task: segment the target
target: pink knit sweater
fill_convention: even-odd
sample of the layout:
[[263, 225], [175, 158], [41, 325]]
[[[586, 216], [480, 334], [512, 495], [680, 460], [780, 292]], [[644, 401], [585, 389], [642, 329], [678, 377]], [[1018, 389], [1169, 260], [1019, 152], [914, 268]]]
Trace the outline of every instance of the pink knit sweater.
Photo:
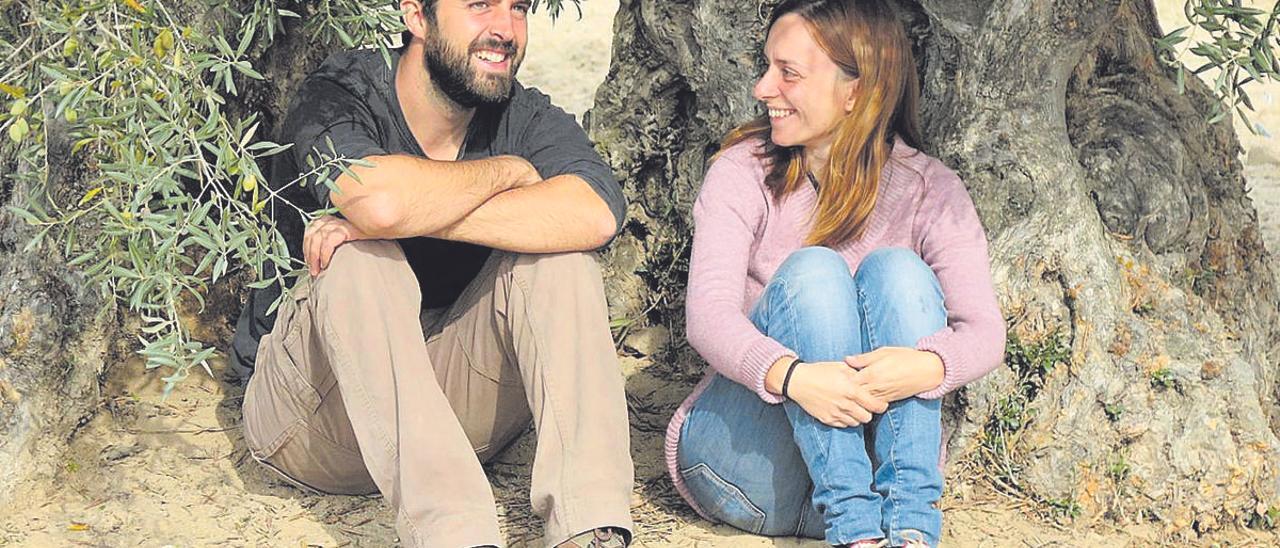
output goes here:
[[[740, 143], [723, 152], [710, 166], [693, 211], [695, 229], [686, 308], [688, 341], [718, 373], [753, 390], [767, 403], [780, 403], [783, 399], [764, 390], [765, 373], [776, 360], [796, 353], [760, 332], [747, 317], [774, 273], [790, 253], [802, 247], [812, 227], [818, 193], [808, 184], [777, 202], [765, 185], [765, 166], [755, 155], [760, 142]], [[985, 234], [965, 186], [954, 173], [938, 161], [898, 140], [882, 175], [877, 200], [863, 237], [835, 247], [854, 273], [866, 254], [881, 247], [912, 248], [934, 271], [942, 287], [949, 325], [919, 342], [916, 348], [936, 353], [943, 361], [945, 373], [941, 386], [918, 397], [935, 399], [983, 376], [1002, 362], [1006, 329], [992, 286]], [[679, 492], [704, 518], [707, 514], [691, 499], [677, 468], [677, 444], [682, 426], [690, 408], [712, 378], [710, 371], [680, 406], [667, 428], [665, 451], [669, 471]]]

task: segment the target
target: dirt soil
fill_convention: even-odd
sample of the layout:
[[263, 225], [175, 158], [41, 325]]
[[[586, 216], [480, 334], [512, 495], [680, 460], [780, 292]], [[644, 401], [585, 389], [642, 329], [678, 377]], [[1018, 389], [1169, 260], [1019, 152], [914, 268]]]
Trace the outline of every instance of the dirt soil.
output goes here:
[[[194, 375], [162, 401], [158, 376], [143, 373], [141, 362], [118, 363], [108, 374], [101, 410], [74, 434], [71, 449], [56, 473], [21, 486], [17, 505], [0, 509], [0, 546], [396, 546], [393, 517], [379, 498], [313, 495], [292, 487], [256, 463], [247, 453], [240, 427], [241, 386], [221, 380], [221, 363], [214, 376]], [[668, 369], [643, 358], [623, 358], [632, 417], [631, 441], [638, 471], [633, 511], [638, 524], [636, 546], [657, 547], [822, 547], [822, 542], [754, 537], [698, 519], [674, 492], [665, 475], [661, 455], [664, 424], [691, 386], [670, 381]], [[944, 545], [969, 547], [1177, 546], [1162, 523], [1119, 524], [1054, 518], [1028, 503], [991, 494], [977, 479], [953, 472], [943, 504], [946, 514]], [[546, 91], [562, 106], [580, 116], [591, 104], [594, 87], [607, 76], [614, 0], [591, 0], [583, 5], [585, 18], [576, 21], [572, 7], [554, 27], [540, 14], [531, 21], [532, 45], [521, 80]], [[503, 530], [513, 546], [541, 545], [541, 522], [531, 514], [526, 496], [533, 436], [529, 435], [487, 467], [498, 501]], [[1268, 248], [1280, 247], [1280, 148], [1275, 138], [1242, 132], [1247, 173]], [[1280, 546], [1280, 535], [1242, 528], [1220, 531], [1189, 543], [1194, 546]], [[1275, 136], [1280, 134], [1280, 85], [1274, 84], [1252, 90], [1259, 111], [1256, 121]], [[1176, 24], [1181, 0], [1158, 0], [1168, 28]]]
[[[319, 495], [294, 488], [254, 461], [246, 449], [239, 421], [243, 387], [204, 375], [194, 376], [162, 402], [158, 378], [141, 374], [141, 361], [118, 366], [107, 382], [108, 398], [98, 414], [78, 431], [58, 473], [25, 486], [21, 503], [0, 511], [0, 545], [42, 547], [65, 546], [397, 546], [393, 516], [379, 498]], [[699, 520], [672, 490], [661, 461], [662, 434], [668, 417], [690, 386], [668, 382], [665, 368], [641, 358], [623, 358], [632, 418], [631, 440], [638, 470], [633, 512], [638, 524], [636, 547], [823, 547], [823, 542], [755, 537]], [[1029, 503], [983, 494], [985, 490], [954, 477], [944, 504], [946, 515], [945, 545], [966, 547], [1143, 546], [1167, 545], [1162, 524], [1075, 523], [1043, 517]], [[486, 467], [495, 489], [503, 530], [512, 546], [542, 546], [540, 520], [531, 514], [526, 497], [534, 437], [530, 434]], [[1191, 544], [1197, 546], [1280, 546], [1280, 537], [1250, 529], [1224, 531]]]

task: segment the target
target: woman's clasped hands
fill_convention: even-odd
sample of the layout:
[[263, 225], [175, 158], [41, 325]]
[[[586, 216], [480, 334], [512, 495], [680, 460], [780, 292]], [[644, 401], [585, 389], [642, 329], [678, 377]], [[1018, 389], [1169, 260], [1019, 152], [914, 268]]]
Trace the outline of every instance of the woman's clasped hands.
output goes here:
[[941, 359], [931, 352], [902, 347], [883, 347], [868, 353], [848, 357], [843, 361], [814, 362], [801, 364], [793, 371], [786, 395], [817, 420], [829, 426], [841, 428], [861, 425], [870, 422], [874, 415], [884, 413], [889, 403], [908, 398], [933, 389], [941, 384], [944, 370]]

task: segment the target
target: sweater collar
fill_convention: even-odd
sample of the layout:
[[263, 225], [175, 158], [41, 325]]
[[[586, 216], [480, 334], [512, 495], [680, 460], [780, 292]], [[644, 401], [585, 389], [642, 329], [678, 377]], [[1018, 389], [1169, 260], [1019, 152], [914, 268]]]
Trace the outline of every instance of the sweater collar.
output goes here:
[[[870, 251], [871, 243], [879, 241], [891, 221], [890, 212], [896, 210], [895, 205], [908, 195], [911, 169], [906, 165], [906, 160], [921, 152], [909, 145], [899, 137], [895, 137], [889, 160], [885, 165], [881, 174], [874, 207], [862, 237], [846, 241], [834, 247], [836, 251], [860, 256]], [[804, 211], [809, 211], [811, 216], [806, 228], [812, 225], [812, 213], [816, 210], [818, 193], [811, 185], [803, 185], [785, 199], [796, 200], [796, 205]]]

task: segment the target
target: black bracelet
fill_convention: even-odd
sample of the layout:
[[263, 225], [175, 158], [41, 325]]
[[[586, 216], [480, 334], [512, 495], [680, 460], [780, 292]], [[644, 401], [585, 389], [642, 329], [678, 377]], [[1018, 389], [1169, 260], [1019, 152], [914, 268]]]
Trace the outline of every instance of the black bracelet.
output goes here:
[[784, 398], [790, 399], [788, 392], [789, 385], [791, 378], [796, 366], [802, 363], [801, 359], [796, 358], [790, 364], [784, 377], [784, 381], [781, 389], [781, 393]]

